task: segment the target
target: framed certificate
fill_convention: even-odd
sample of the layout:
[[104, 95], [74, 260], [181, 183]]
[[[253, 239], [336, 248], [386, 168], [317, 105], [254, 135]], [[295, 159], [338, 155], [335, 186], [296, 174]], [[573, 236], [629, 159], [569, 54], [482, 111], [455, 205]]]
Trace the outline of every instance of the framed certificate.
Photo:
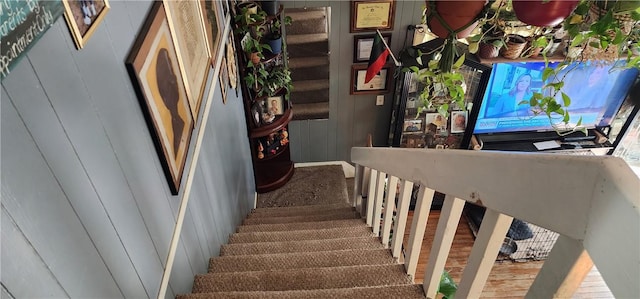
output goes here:
[[356, 95], [363, 94], [383, 94], [389, 92], [390, 79], [393, 71], [392, 68], [392, 64], [388, 64], [383, 67], [378, 74], [367, 83], [364, 82], [366, 76], [367, 66], [365, 63], [360, 65], [352, 65], [351, 84], [350, 94]]
[[[358, 35], [354, 36], [354, 56], [353, 61], [354, 63], [363, 62], [368, 62], [369, 60], [375, 34], [368, 34], [364, 35]], [[391, 40], [391, 33], [382, 33], [382, 36], [387, 44], [389, 45]]]
[[394, 0], [378, 0], [374, 1], [351, 1], [351, 23], [350, 32], [376, 31], [376, 29], [385, 30], [392, 30], [393, 28], [394, 14], [395, 4]]

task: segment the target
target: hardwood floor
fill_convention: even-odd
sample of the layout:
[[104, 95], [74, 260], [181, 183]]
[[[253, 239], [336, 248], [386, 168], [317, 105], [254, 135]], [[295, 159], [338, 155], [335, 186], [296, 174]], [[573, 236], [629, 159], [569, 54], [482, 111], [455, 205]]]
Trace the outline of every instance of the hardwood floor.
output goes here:
[[[506, 261], [501, 261], [495, 263], [484, 288], [481, 298], [523, 298], [545, 261], [516, 262]], [[445, 268], [456, 282], [460, 281], [462, 274], [473, 245], [474, 239], [472, 232], [463, 216], [458, 225], [450, 253]], [[594, 267], [580, 286], [573, 298], [614, 298], [595, 267]], [[434, 237], [440, 211], [431, 211], [428, 220], [415, 278], [415, 283], [422, 283], [431, 245]], [[412, 218], [412, 212], [410, 212], [405, 233], [404, 244], [407, 245], [407, 239], [409, 235]]]

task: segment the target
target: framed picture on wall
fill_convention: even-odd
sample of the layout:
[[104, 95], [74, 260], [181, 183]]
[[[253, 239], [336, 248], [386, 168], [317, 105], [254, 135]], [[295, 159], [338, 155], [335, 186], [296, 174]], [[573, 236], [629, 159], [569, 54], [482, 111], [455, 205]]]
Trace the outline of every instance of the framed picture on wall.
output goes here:
[[234, 35], [231, 31], [228, 36], [228, 40], [226, 46], [226, 58], [228, 75], [229, 81], [229, 85], [236, 93], [236, 98], [238, 95], [238, 89], [237, 87], [239, 83], [238, 79], [237, 60], [236, 55]]
[[210, 55], [200, 1], [178, 1], [164, 0], [165, 11], [175, 47], [187, 94], [188, 101], [193, 118], [197, 119], [200, 106], [210, 66]]
[[193, 125], [193, 120], [187, 97], [187, 93], [178, 62], [178, 56], [171, 35], [163, 4], [162, 2], [155, 2], [126, 60], [126, 66], [137, 94], [164, 171], [172, 194], [177, 196], [179, 189], [188, 151]]
[[219, 74], [219, 80], [220, 88], [222, 99], [223, 104], [226, 104], [227, 100], [228, 83], [227, 66], [226, 59], [223, 55]]
[[383, 30], [393, 30], [393, 26], [395, 10], [395, 0], [375, 0], [373, 1], [351, 1], [351, 21], [350, 32], [376, 31], [376, 29]]
[[453, 133], [462, 133], [465, 131], [467, 122], [467, 111], [453, 111], [451, 114], [451, 127], [450, 132]]
[[204, 30], [206, 34], [209, 55], [211, 58], [211, 66], [215, 67], [219, 49], [221, 48], [222, 31], [224, 27], [224, 17], [221, 13], [220, 1], [210, 0], [199, 0], [200, 3], [202, 14], [204, 21]]
[[[368, 62], [370, 57], [372, 47], [375, 34], [368, 34], [366, 35], [358, 35], [354, 36], [354, 55], [353, 62], [355, 63], [364, 62]], [[387, 44], [389, 45], [391, 41], [391, 33], [382, 33], [382, 36]]]
[[364, 82], [366, 77], [367, 65], [365, 64], [355, 64], [357, 65], [352, 65], [350, 94], [356, 95], [361, 94], [383, 94], [389, 92], [390, 79], [393, 71], [391, 64], [385, 65], [378, 74], [367, 83]]
[[63, 0], [65, 11], [65, 18], [68, 26], [72, 34], [77, 49], [83, 48], [103, 19], [110, 8], [108, 0]]

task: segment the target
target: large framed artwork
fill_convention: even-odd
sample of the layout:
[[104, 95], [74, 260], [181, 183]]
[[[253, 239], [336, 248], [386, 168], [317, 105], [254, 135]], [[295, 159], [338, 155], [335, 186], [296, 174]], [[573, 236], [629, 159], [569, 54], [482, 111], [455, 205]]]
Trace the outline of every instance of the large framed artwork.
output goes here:
[[368, 1], [351, 1], [351, 21], [350, 32], [352, 33], [357, 32], [381, 30], [393, 30], [394, 17], [395, 13], [395, 0], [370, 0]]
[[72, 35], [77, 48], [80, 49], [86, 45], [87, 41], [92, 35], [103, 19], [110, 8], [108, 0], [62, 0], [65, 8], [65, 18]]
[[187, 93], [188, 102], [194, 119], [197, 119], [201, 102], [210, 68], [210, 55], [202, 12], [199, 1], [180, 1], [164, 0], [165, 11], [176, 50], [178, 61]]
[[200, 0], [200, 4], [204, 21], [204, 29], [207, 37], [211, 66], [215, 67], [217, 60], [218, 52], [221, 48], [222, 29], [224, 28], [223, 17], [220, 12], [221, 8], [219, 6], [222, 4], [218, 1], [210, 0]]
[[126, 66], [137, 94], [163, 168], [173, 195], [178, 194], [185, 164], [194, 121], [188, 104], [187, 93], [181, 74], [176, 51], [168, 25], [163, 3], [155, 2], [147, 19], [126, 61]]

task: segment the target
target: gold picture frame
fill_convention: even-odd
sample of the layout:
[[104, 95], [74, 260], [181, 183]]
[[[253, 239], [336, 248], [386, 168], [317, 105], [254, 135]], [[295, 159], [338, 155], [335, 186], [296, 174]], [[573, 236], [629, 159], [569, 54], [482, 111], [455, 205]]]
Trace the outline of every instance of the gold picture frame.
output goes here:
[[395, 0], [376, 0], [374, 1], [351, 1], [351, 22], [350, 33], [359, 32], [381, 30], [393, 30], [394, 17], [395, 13]]
[[177, 196], [179, 189], [185, 164], [194, 123], [187, 98], [187, 93], [178, 64], [178, 56], [173, 42], [165, 12], [163, 2], [155, 2], [126, 60], [126, 67], [133, 84], [150, 131], [172, 194]]
[[210, 54], [200, 1], [181, 1], [163, 0], [166, 15], [178, 58], [178, 62], [180, 66], [190, 108], [193, 118], [197, 120], [210, 68]]
[[77, 49], [82, 49], [86, 44], [88, 40], [93, 34], [106, 15], [110, 8], [109, 1], [107, 0], [62, 0], [65, 11], [64, 16], [70, 31]]
[[211, 64], [211, 66], [215, 68], [217, 58], [220, 47], [224, 25], [224, 16], [221, 16], [221, 4], [219, 1], [209, 0], [199, 0], [202, 13], [209, 52]]

